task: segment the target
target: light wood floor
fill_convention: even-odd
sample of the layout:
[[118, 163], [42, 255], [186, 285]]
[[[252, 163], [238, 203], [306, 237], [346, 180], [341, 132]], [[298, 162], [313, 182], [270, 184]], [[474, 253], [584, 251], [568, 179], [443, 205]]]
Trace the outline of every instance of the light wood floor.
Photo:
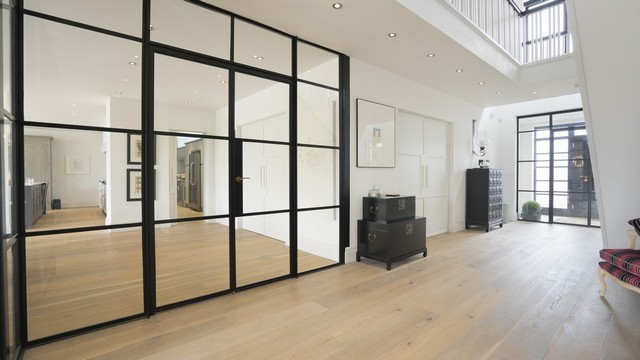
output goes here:
[[[33, 340], [143, 312], [142, 251], [142, 240], [140, 228], [134, 228], [27, 237], [26, 243], [27, 273], [27, 310], [29, 340]], [[202, 221], [192, 221], [160, 226], [156, 227], [156, 286], [157, 305], [161, 306], [230, 289], [229, 250], [229, 231], [227, 226], [218, 223]], [[289, 248], [284, 242], [239, 228], [236, 233], [237, 287], [289, 274]], [[90, 207], [81, 211], [74, 209], [57, 210], [40, 223], [40, 229], [52, 224], [59, 228], [79, 226], [95, 220]], [[330, 265], [336, 262], [299, 250], [299, 272]]]
[[366, 259], [362, 261], [160, 313], [153, 317], [28, 350], [24, 359], [407, 359], [640, 359], [640, 296], [611, 283], [606, 298], [599, 298], [596, 271], [601, 240], [599, 230], [572, 226], [514, 222], [487, 233], [478, 229], [428, 238], [429, 257], [415, 256], [394, 265], [393, 270], [386, 272], [384, 264]]

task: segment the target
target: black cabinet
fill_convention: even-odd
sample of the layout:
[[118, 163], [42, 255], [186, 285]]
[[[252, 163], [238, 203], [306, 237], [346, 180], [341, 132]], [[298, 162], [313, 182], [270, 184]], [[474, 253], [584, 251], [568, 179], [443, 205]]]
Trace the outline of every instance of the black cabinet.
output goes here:
[[498, 169], [478, 168], [476, 169], [468, 169], [466, 175], [466, 228], [468, 229], [472, 226], [482, 226], [488, 232], [492, 226], [498, 226], [502, 227], [503, 223], [502, 208], [502, 170]]
[[358, 220], [358, 246], [355, 260], [360, 261], [361, 257], [366, 257], [387, 263], [387, 270], [391, 270], [391, 263], [395, 261], [421, 253], [425, 258], [427, 254], [426, 241], [426, 221], [425, 217], [415, 218], [415, 197], [363, 197], [363, 220]]

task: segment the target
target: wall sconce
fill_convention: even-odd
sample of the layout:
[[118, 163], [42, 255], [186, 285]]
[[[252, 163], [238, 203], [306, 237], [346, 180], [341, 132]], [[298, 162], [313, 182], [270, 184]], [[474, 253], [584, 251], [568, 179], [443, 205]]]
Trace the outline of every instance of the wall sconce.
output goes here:
[[479, 156], [483, 156], [487, 153], [485, 149], [489, 142], [486, 131], [478, 131], [476, 127], [477, 120], [473, 118], [472, 127], [472, 150], [474, 155]]

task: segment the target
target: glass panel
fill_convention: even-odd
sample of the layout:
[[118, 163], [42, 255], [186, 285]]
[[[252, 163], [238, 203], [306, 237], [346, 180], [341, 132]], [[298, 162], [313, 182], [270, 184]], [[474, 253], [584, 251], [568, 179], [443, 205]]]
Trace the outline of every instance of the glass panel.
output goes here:
[[156, 272], [157, 304], [161, 306], [226, 290], [230, 288], [229, 265], [229, 232], [228, 219], [222, 220], [183, 222], [172, 224], [156, 225], [155, 230], [156, 254]]
[[518, 190], [534, 190], [534, 168], [535, 162], [522, 162], [518, 164]]
[[151, 6], [151, 21], [152, 27], [151, 40], [216, 57], [229, 60], [231, 32], [231, 21], [229, 16], [214, 11], [185, 1], [167, 0], [153, 0]]
[[550, 172], [549, 173], [549, 168], [543, 167], [545, 168], [536, 168], [536, 174], [535, 176], [537, 181], [542, 180], [549, 180], [549, 176]]
[[155, 55], [154, 112], [154, 122], [155, 130], [226, 136], [228, 132], [228, 70], [161, 55]]
[[574, 132], [574, 136], [587, 136], [587, 132], [586, 129], [581, 129], [579, 130], [575, 130]]
[[535, 196], [535, 200], [538, 201], [543, 209], [542, 210], [546, 212], [544, 208], [549, 208], [549, 194], [547, 193], [536, 193]]
[[338, 114], [339, 100], [339, 92], [301, 83], [298, 83], [298, 143], [303, 144], [338, 146], [339, 138]]
[[267, 70], [287, 75], [292, 75], [291, 70], [291, 57], [292, 40], [273, 31], [236, 19], [234, 22], [234, 60], [240, 63]]
[[565, 113], [559, 114], [552, 114], [553, 127], [560, 126], [565, 126], [568, 124], [584, 124], [585, 120], [583, 111], [578, 111], [576, 112]]
[[236, 94], [235, 127], [237, 137], [253, 139], [289, 142], [289, 88], [287, 84], [242, 74], [236, 74]]
[[143, 312], [142, 246], [141, 228], [122, 229], [60, 234], [26, 238], [27, 304], [28, 340], [33, 340], [52, 335], [141, 313]]
[[539, 159], [539, 157], [536, 157], [534, 150], [535, 149], [534, 136], [535, 132], [528, 132], [524, 133], [518, 133], [519, 159], [522, 161]]
[[8, 0], [2, 0], [2, 21], [3, 69], [3, 100], [4, 108], [10, 113], [14, 113], [13, 104], [13, 92], [12, 85], [14, 80], [12, 68], [13, 60], [12, 38], [13, 36], [10, 5]]
[[339, 85], [339, 59], [338, 55], [321, 49], [315, 46], [310, 45], [303, 42], [297, 42], [298, 59], [298, 77], [301, 79], [329, 86], [337, 89]]
[[228, 141], [224, 140], [203, 139], [195, 137], [156, 136], [156, 154], [155, 179], [156, 187], [155, 216], [156, 220], [183, 218], [228, 214], [228, 165], [229, 161], [228, 150]]
[[561, 223], [588, 225], [588, 213], [589, 207], [588, 200], [589, 194], [568, 193], [570, 194], [556, 194], [554, 197], [554, 222]]
[[298, 147], [298, 208], [305, 208], [338, 205], [339, 187], [338, 167], [339, 165], [339, 150]]
[[549, 128], [550, 124], [549, 122], [550, 118], [547, 114], [542, 116], [524, 117], [518, 118], [518, 131], [520, 132], [536, 130], [536, 129], [541, 130], [545, 128]]
[[140, 37], [142, 29], [142, 0], [94, 0], [90, 1], [82, 0], [24, 0], [24, 8], [35, 11], [110, 30], [123, 33], [134, 36]]
[[550, 185], [549, 181], [536, 181], [536, 186], [535, 190], [538, 191], [550, 191]]
[[554, 191], [564, 192], [568, 191], [568, 182], [564, 181], [554, 181]]
[[554, 152], [557, 153], [565, 153], [569, 151], [569, 144], [568, 139], [563, 139], [559, 140], [554, 140]]
[[569, 133], [568, 131], [555, 131], [554, 134], [554, 138], [559, 138], [568, 137]]
[[264, 211], [285, 210], [289, 208], [289, 146], [244, 142], [243, 147], [243, 162], [242, 177], [246, 178], [242, 181], [243, 191], [243, 213], [251, 213]]
[[302, 272], [337, 263], [339, 262], [339, 254], [340, 250], [339, 241], [339, 209], [327, 209], [328, 210], [298, 212], [298, 272]]
[[554, 179], [555, 181], [559, 181], [564, 180], [564, 181], [568, 180], [568, 169], [566, 168], [555, 168], [554, 171]]
[[535, 148], [536, 154], [546, 154], [550, 153], [550, 141], [548, 140], [540, 140], [535, 142]]
[[263, 215], [238, 218], [236, 222], [236, 250], [237, 272], [237, 285], [242, 286], [290, 274], [289, 247], [289, 213], [281, 213], [279, 214]]
[[591, 198], [591, 225], [594, 226], [601, 226], [600, 220], [599, 217], [599, 213], [597, 205], [597, 200], [594, 192], [590, 194]]
[[25, 200], [29, 205], [25, 206], [25, 219], [27, 231], [36, 231], [141, 222], [141, 188], [136, 188], [136, 179], [141, 176], [139, 165], [127, 165], [128, 138], [127, 134], [117, 133], [30, 127], [25, 127]]
[[1, 192], [2, 191], [3, 208], [1, 212], [3, 214], [2, 225], [2, 234], [10, 236], [17, 232], [17, 227], [14, 226], [17, 219], [14, 215], [18, 206], [15, 200], [15, 189], [13, 185], [15, 181], [14, 177], [15, 173], [13, 166], [13, 160], [14, 156], [13, 151], [13, 125], [8, 119], [4, 118], [0, 129], [2, 154], [0, 155], [1, 167], [3, 172], [0, 177], [2, 180]]
[[542, 130], [540, 131], [536, 131], [535, 134], [536, 139], [548, 139], [550, 136], [550, 130]]
[[[137, 129], [141, 129], [141, 68], [140, 63], [141, 45], [138, 43], [36, 18], [25, 16], [24, 53], [25, 59], [34, 60], [25, 62], [24, 81], [25, 120], [31, 121]], [[92, 13], [103, 15], [93, 9]]]

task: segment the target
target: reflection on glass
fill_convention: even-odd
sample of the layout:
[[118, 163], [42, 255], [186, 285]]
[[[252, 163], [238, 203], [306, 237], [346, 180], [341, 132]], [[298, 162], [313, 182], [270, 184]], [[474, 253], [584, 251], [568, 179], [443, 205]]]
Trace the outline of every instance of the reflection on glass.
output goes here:
[[143, 296], [141, 231], [138, 227], [113, 231], [97, 231], [30, 237], [26, 237], [27, 303], [28, 341], [132, 315], [139, 314], [143, 311]]
[[331, 149], [312, 148], [298, 147], [298, 207], [303, 208], [327, 206], [338, 205], [338, 200], [339, 180], [338, 173], [339, 157], [339, 151]]
[[286, 84], [243, 74], [236, 74], [236, 104], [234, 124], [237, 136], [241, 138], [289, 142], [289, 86]]
[[[25, 120], [30, 121], [137, 129], [141, 129], [141, 68], [140, 64], [141, 44], [131, 41], [32, 17], [25, 16], [24, 33], [24, 58], [33, 60], [25, 62], [24, 83]], [[90, 13], [105, 15], [93, 9]]]
[[172, 131], [224, 136], [228, 135], [228, 70], [161, 55], [155, 55], [154, 115], [155, 131]]
[[196, 221], [192, 222], [183, 222], [170, 225], [157, 225], [155, 230], [156, 252], [156, 273], [157, 305], [161, 306], [229, 289], [229, 233], [228, 220], [225, 224], [215, 221]]
[[298, 77], [301, 79], [321, 84], [335, 88], [339, 87], [339, 58], [337, 54], [326, 51], [312, 45], [307, 44], [303, 42], [298, 42], [297, 46], [298, 58]]
[[17, 220], [14, 215], [18, 204], [14, 200], [15, 194], [14, 181], [15, 172], [13, 166], [13, 127], [10, 121], [4, 117], [0, 133], [0, 137], [2, 153], [0, 157], [3, 173], [0, 177], [2, 181], [1, 191], [4, 193], [0, 196], [3, 200], [2, 204], [3, 208], [1, 212], [3, 214], [2, 225], [2, 235], [10, 235], [17, 231], [13, 223]]
[[3, 101], [4, 107], [9, 113], [13, 113], [13, 103], [12, 83], [13, 85], [12, 59], [13, 51], [12, 53], [11, 40], [13, 35], [12, 26], [11, 8], [7, 0], [2, 0], [2, 35], [3, 39], [2, 42], [3, 50], [2, 48], [3, 56]]
[[134, 36], [140, 37], [142, 28], [141, 20], [142, 18], [142, 0], [94, 0], [90, 1], [76, 0], [24, 0], [24, 8], [35, 11], [115, 31]]
[[[230, 17], [225, 15], [185, 1], [153, 0], [151, 6], [151, 23], [153, 27], [151, 33], [151, 40], [181, 48], [224, 59], [229, 61], [230, 41]], [[207, 40], [202, 40], [205, 35]]]
[[319, 268], [339, 262], [339, 209], [330, 209], [326, 210], [300, 212], [298, 215], [298, 272], [302, 272]]
[[263, 211], [285, 210], [289, 208], [289, 147], [285, 145], [278, 145], [243, 142], [243, 162], [242, 175], [243, 197], [243, 213], [251, 213]]
[[292, 39], [284, 36], [272, 31], [237, 19], [234, 19], [234, 61], [251, 66], [287, 75], [291, 75], [291, 55]]
[[127, 134], [117, 133], [32, 127], [25, 127], [24, 147], [25, 191], [26, 200], [25, 205], [25, 219], [27, 231], [36, 231], [141, 222], [140, 188], [136, 179], [140, 177], [139, 166], [135, 169], [127, 164]]
[[228, 141], [207, 139], [190, 136], [189, 137], [163, 136], [157, 135], [156, 140], [156, 156], [155, 179], [156, 183], [155, 216], [156, 220], [183, 218], [228, 214]]
[[339, 137], [338, 100], [338, 92], [302, 83], [298, 83], [298, 143], [303, 144], [307, 144], [333, 146], [338, 146]]
[[242, 286], [290, 274], [289, 247], [289, 213], [243, 217], [236, 220], [236, 240], [237, 286]]
[[542, 116], [524, 117], [519, 117], [518, 128], [518, 132], [537, 130], [541, 130], [541, 128], [549, 128], [550, 124], [550, 118], [547, 114]]
[[584, 115], [583, 111], [578, 111], [576, 112], [565, 113], [559, 114], [553, 114], [552, 119], [554, 127], [561, 125], [572, 124], [583, 124], [585, 120], [584, 119]]

